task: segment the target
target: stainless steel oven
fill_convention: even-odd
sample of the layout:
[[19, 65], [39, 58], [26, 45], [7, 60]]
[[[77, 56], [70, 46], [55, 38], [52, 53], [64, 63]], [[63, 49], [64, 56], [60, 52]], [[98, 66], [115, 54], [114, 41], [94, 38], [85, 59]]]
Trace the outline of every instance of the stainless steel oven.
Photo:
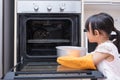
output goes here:
[[77, 79], [86, 78], [95, 79], [103, 77], [101, 73], [96, 70], [75, 70], [71, 69], [63, 70], [59, 70], [61, 69], [60, 65], [56, 62], [57, 54], [55, 46], [81, 46], [81, 1], [79, 0], [18, 0], [17, 3], [17, 16], [16, 37], [17, 41], [16, 46], [17, 44], [16, 52], [16, 56], [14, 60], [16, 60], [15, 67], [7, 74], [5, 78], [16, 79], [43, 79]]
[[[56, 50], [55, 46], [77, 46], [81, 46], [80, 30], [81, 28], [80, 24], [81, 14], [81, 1], [77, 0], [74, 1], [70, 0], [71, 1], [67, 0], [63, 1], [64, 0], [58, 1], [60, 0], [40, 0], [36, 1], [32, 0], [28, 1], [29, 0], [19, 0], [17, 3], [17, 38], [18, 42], [17, 47], [18, 45], [17, 54], [17, 58], [18, 56], [17, 62], [20, 62], [21, 60], [24, 62], [38, 61], [37, 62], [43, 61], [50, 62], [48, 61], [53, 61], [55, 62], [57, 57]], [[74, 6], [73, 4], [74, 2]]]

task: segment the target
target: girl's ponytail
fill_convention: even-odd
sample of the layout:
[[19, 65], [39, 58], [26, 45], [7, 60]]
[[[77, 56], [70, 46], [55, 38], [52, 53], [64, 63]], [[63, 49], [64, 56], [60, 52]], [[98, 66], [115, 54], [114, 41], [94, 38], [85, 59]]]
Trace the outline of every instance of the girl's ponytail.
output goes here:
[[120, 52], [120, 31], [115, 28], [114, 29], [113, 31], [117, 32], [116, 33], [115, 39], [116, 39], [114, 42], [114, 44], [117, 46], [119, 54]]

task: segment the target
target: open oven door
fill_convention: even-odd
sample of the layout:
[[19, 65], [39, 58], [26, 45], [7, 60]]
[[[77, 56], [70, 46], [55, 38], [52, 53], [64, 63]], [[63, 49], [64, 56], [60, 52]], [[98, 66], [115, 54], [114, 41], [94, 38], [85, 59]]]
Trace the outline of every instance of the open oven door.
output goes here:
[[[79, 79], [87, 79], [96, 80], [100, 78], [103, 78], [104, 77], [103, 74], [96, 70], [80, 70], [68, 68], [60, 65], [54, 62], [55, 63], [51, 62], [52, 63], [48, 62], [32, 62], [34, 63], [30, 62], [32, 63], [26, 64], [27, 65], [23, 67], [21, 71], [14, 72], [13, 68], [10, 72], [9, 71], [6, 75], [4, 79], [7, 80], [27, 80], [27, 79], [31, 80], [35, 79], [33, 80], [39, 80], [37, 79], [44, 80], [51, 80], [56, 79], [54, 80], [61, 79], [63, 80], [68, 79], [76, 80]], [[16, 65], [18, 66], [21, 64]], [[22, 65], [24, 65], [23, 63]]]

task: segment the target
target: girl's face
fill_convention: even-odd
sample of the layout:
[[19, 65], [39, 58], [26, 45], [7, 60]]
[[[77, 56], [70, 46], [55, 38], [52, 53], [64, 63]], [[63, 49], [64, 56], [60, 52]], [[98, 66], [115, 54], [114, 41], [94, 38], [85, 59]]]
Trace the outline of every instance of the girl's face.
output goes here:
[[89, 24], [89, 31], [87, 31], [87, 35], [89, 42], [94, 43], [94, 42], [99, 44], [106, 41], [107, 40], [109, 40], [109, 37], [107, 33], [101, 30], [97, 31], [99, 30], [94, 30], [94, 35], [91, 27], [91, 24]]
[[87, 35], [89, 42], [96, 42], [96, 36], [97, 35], [93, 34], [92, 28], [91, 30], [91, 25], [89, 23], [89, 31], [87, 31]]

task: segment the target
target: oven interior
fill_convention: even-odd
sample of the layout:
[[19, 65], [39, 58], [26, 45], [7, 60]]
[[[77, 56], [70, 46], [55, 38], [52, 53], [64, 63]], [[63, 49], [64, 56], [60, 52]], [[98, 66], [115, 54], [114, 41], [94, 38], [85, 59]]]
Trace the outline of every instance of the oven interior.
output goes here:
[[72, 36], [70, 32], [72, 31], [72, 22], [68, 19], [62, 19], [56, 20], [52, 19], [54, 20], [50, 19], [52, 20], [28, 20], [26, 24], [26, 37], [27, 43], [26, 45], [27, 49], [26, 51], [27, 55], [32, 56], [55, 56], [56, 54], [56, 52], [55, 47], [61, 45], [71, 45], [71, 36]]

